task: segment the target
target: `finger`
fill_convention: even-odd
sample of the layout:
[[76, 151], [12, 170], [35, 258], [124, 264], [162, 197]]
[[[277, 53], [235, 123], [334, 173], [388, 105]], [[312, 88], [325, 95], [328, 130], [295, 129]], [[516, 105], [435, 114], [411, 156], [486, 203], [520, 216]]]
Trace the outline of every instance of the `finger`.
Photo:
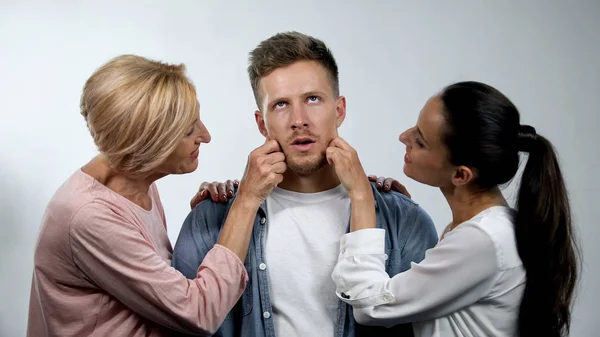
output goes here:
[[198, 191], [191, 200], [190, 202], [190, 206], [192, 209], [199, 203], [203, 200], [207, 198], [207, 187], [209, 183], [207, 182], [202, 182], [200, 186]]
[[278, 162], [282, 162], [285, 161], [285, 154], [284, 156], [283, 152], [274, 152], [272, 153], [271, 153], [266, 156], [265, 163], [272, 165]]
[[331, 144], [342, 149], [346, 151], [350, 151], [353, 150], [352, 146], [340, 137], [337, 137], [332, 140]]
[[326, 158], [328, 162], [328, 164], [332, 165], [336, 165], [334, 156], [337, 156], [337, 148], [333, 147], [328, 147], [326, 150]]
[[234, 187], [234, 181], [232, 180], [227, 180], [226, 183], [226, 189], [227, 197], [232, 197], [234, 193], [235, 188]]
[[211, 198], [214, 202], [218, 202], [219, 200], [219, 194], [217, 188], [217, 187], [219, 183], [215, 181], [215, 182], [212, 183], [208, 185], [208, 193], [210, 193]]
[[271, 173], [267, 178], [269, 182], [275, 186], [277, 186], [283, 179], [283, 175], [281, 174]]
[[328, 161], [330, 165], [334, 165], [338, 167], [343, 166], [349, 161], [347, 157], [343, 155], [344, 151], [338, 148], [333, 147], [329, 147], [326, 151], [326, 156]]
[[206, 193], [204, 190], [203, 192], [199, 192], [191, 199], [190, 204], [191, 209], [194, 209], [196, 205], [200, 203], [200, 201], [201, 201], [206, 198]]
[[237, 179], [235, 179], [234, 182], [234, 188], [235, 188], [239, 187], [240, 181]]
[[337, 149], [340, 155], [344, 156], [346, 158], [351, 159], [354, 149], [342, 140], [340, 137], [336, 138], [330, 143], [330, 147]]
[[209, 183], [205, 181], [203, 182], [202, 182], [199, 188], [199, 191], [197, 192], [200, 192], [207, 189], [207, 188], [209, 184]]
[[277, 185], [282, 182], [284, 178], [282, 174], [278, 174], [276, 178], [276, 185]]
[[393, 178], [386, 178], [383, 183], [383, 190], [387, 192], [391, 190], [392, 184], [394, 180]]
[[341, 159], [342, 157], [347, 158], [348, 158], [347, 153], [346, 151], [340, 148], [336, 147], [331, 147], [331, 146], [326, 149], [326, 154], [328, 150], [331, 156], [334, 156], [334, 159]]
[[377, 176], [375, 175], [369, 175], [368, 178], [368, 180], [372, 182], [376, 182], [377, 180]]
[[279, 144], [276, 140], [267, 140], [263, 145], [256, 149], [256, 154], [261, 155], [267, 154], [275, 152], [281, 152], [281, 148]]
[[226, 202], [227, 200], [226, 184], [224, 183], [219, 183], [217, 186], [217, 188], [219, 199], [222, 202]]
[[411, 198], [411, 196], [406, 187], [397, 181], [394, 180], [392, 183], [392, 190], [395, 190], [408, 197], [409, 198]]
[[287, 167], [287, 165], [283, 162], [279, 162], [272, 165], [271, 172], [278, 174], [282, 174], [286, 171]]
[[377, 188], [381, 188], [383, 187], [383, 183], [385, 178], [383, 177], [378, 177], [376, 182]]

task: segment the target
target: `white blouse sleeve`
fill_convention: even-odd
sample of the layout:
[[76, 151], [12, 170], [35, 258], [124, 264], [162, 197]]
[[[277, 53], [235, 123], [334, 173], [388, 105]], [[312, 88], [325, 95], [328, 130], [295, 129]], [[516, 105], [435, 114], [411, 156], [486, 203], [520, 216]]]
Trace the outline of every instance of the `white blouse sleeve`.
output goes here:
[[423, 261], [418, 264], [412, 263], [411, 268], [390, 278], [385, 269], [385, 230], [376, 228], [360, 230], [346, 234], [342, 237], [340, 253], [332, 278], [336, 285], [336, 294], [343, 301], [352, 305], [355, 318], [358, 323], [365, 325], [375, 325], [389, 327], [403, 323], [434, 319], [448, 314], [477, 301], [490, 291], [494, 283], [498, 268], [495, 246], [489, 235], [479, 228], [468, 223], [463, 223], [445, 236], [435, 247], [428, 250]]

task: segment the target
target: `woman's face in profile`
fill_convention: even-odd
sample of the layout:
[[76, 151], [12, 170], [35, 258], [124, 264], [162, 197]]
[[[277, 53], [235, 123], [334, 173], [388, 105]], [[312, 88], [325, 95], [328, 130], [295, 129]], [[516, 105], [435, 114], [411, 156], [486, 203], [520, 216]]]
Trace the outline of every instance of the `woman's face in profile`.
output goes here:
[[190, 127], [186, 130], [185, 134], [181, 134], [181, 139], [176, 148], [166, 160], [158, 169], [163, 174], [181, 174], [190, 173], [196, 170], [198, 166], [198, 162], [199, 148], [201, 143], [209, 143], [211, 139], [211, 135], [206, 127], [198, 117]]
[[422, 183], [436, 187], [443, 187], [451, 184], [451, 180], [454, 167], [448, 160], [449, 156], [446, 148], [443, 143], [442, 132], [445, 121], [443, 114], [443, 104], [438, 96], [434, 96], [426, 102], [419, 115], [416, 125], [408, 129], [400, 135], [399, 140], [406, 145], [406, 151], [404, 159], [404, 173], [409, 177]]

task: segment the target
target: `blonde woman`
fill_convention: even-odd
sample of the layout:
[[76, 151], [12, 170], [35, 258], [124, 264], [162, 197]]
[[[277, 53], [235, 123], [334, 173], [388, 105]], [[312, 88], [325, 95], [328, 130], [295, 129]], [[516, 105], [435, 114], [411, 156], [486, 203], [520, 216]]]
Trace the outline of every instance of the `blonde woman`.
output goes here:
[[170, 174], [183, 174], [192, 172], [198, 167], [199, 144], [210, 142], [211, 136], [199, 117], [199, 107], [194, 86], [186, 76], [184, 65], [170, 65], [131, 55], [124, 55], [112, 59], [97, 70], [85, 84], [81, 100], [81, 111], [100, 154], [72, 174], [51, 199], [44, 215], [35, 252], [27, 336], [164, 336], [176, 331], [194, 334], [211, 334], [218, 328], [245, 288], [248, 276], [243, 264], [248, 248], [254, 217], [263, 199], [280, 180], [285, 167], [281, 153], [271, 153], [277, 150], [277, 144], [267, 142], [250, 154], [246, 172], [240, 184], [238, 196], [225, 223], [218, 242], [208, 254], [199, 268], [195, 279], [187, 279], [171, 266], [172, 249], [167, 235], [165, 217], [155, 181]]

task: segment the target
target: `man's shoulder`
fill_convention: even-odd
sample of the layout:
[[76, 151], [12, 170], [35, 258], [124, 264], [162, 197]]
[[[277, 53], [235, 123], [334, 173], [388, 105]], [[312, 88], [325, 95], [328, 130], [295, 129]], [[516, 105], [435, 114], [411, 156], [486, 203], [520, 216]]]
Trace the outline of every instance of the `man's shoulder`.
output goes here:
[[389, 267], [388, 272], [392, 275], [410, 268], [412, 262], [418, 263], [423, 259], [426, 251], [436, 245], [438, 240], [438, 236], [436, 228], [430, 216], [418, 203], [406, 196], [396, 191], [379, 191], [373, 184], [373, 191], [377, 205], [378, 226], [386, 230], [386, 236], [390, 250], [388, 255], [390, 262], [395, 261], [402, 261], [398, 265]]
[[190, 212], [184, 221], [184, 226], [218, 228], [222, 227], [224, 221], [232, 205], [234, 199], [230, 198], [225, 202], [216, 202], [209, 198], [202, 201], [195, 206]]
[[231, 207], [233, 202], [236, 195], [232, 196], [234, 197], [229, 197], [226, 202], [220, 202], [222, 201], [217, 202], [213, 201], [210, 197], [200, 202], [192, 209], [192, 213], [219, 212], [227, 212]]
[[415, 201], [399, 192], [393, 191], [386, 192], [378, 190], [374, 184], [372, 184], [373, 191], [375, 198], [377, 211], [377, 215], [381, 218], [380, 222], [382, 226], [398, 236], [403, 237], [408, 233], [425, 238], [430, 241], [437, 241], [437, 231], [433, 222], [429, 214]]
[[183, 222], [178, 236], [173, 249], [172, 262], [172, 266], [184, 274], [187, 278], [192, 279], [197, 277], [198, 268], [206, 255], [214, 246], [218, 241], [222, 227], [226, 217], [227, 212], [231, 206], [232, 201], [221, 203], [206, 199], [197, 204], [189, 213]]
[[413, 211], [424, 212], [424, 211], [417, 202], [416, 202], [402, 193], [392, 190], [387, 192], [379, 190], [374, 182], [371, 182], [371, 186], [373, 190], [375, 201], [378, 207], [383, 206], [387, 208], [398, 208], [409, 211]]

